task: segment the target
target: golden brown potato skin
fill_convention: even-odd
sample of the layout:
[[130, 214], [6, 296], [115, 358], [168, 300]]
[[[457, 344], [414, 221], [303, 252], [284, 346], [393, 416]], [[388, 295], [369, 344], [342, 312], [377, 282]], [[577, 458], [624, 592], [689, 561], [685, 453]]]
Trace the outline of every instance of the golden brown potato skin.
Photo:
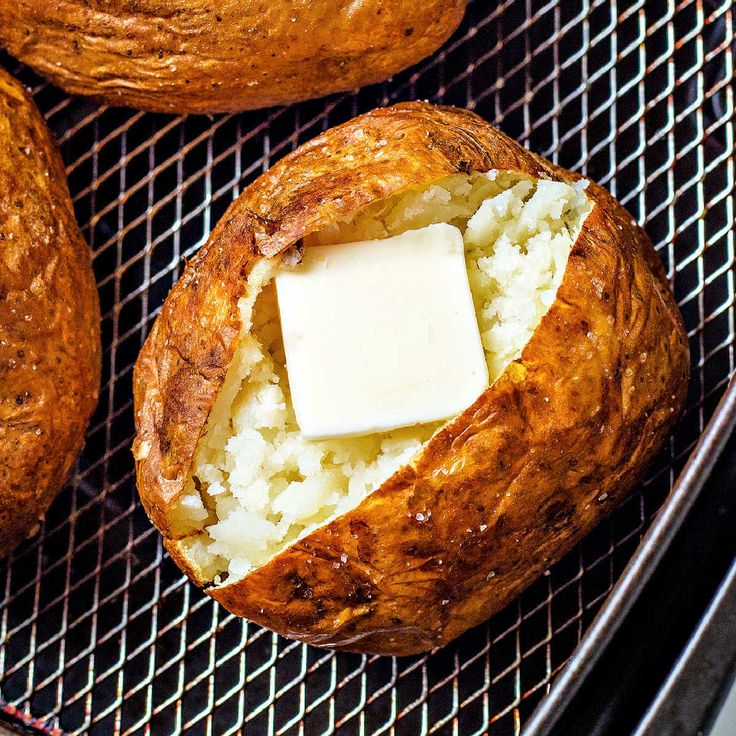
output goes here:
[[[615, 198], [593, 183], [586, 191], [595, 204], [571, 253], [558, 297], [521, 355], [527, 378], [515, 384], [507, 372], [455, 421], [435, 435], [416, 464], [402, 469], [352, 511], [315, 531], [242, 580], [207, 590], [229, 610], [290, 637], [334, 649], [404, 655], [443, 645], [503, 607], [584, 536], [625, 497], [664, 442], [684, 405], [689, 369], [686, 334], [660, 263], [647, 237]], [[236, 304], [254, 262], [263, 257], [277, 257], [299, 239], [374, 200], [459, 172], [506, 169], [558, 180], [577, 178], [526, 150], [470, 112], [410, 102], [370, 113], [325, 133], [291, 154], [254, 182], [230, 208], [171, 293], [138, 361], [135, 378], [138, 435], [135, 448], [140, 496], [174, 560], [197, 582], [204, 583], [173, 536], [167, 513], [185, 483], [194, 450], [232, 356], [239, 328]]]
[[113, 0], [1, 0], [0, 5], [0, 42], [9, 52], [69, 92], [93, 96], [108, 103], [158, 111], [196, 113], [245, 110], [290, 103], [381, 81], [433, 53], [459, 25], [467, 0], [321, 0]]
[[100, 372], [100, 314], [90, 252], [77, 227], [61, 158], [42, 117], [19, 83], [0, 69], [0, 558], [32, 532], [63, 484], [83, 442], [85, 428], [97, 400]]

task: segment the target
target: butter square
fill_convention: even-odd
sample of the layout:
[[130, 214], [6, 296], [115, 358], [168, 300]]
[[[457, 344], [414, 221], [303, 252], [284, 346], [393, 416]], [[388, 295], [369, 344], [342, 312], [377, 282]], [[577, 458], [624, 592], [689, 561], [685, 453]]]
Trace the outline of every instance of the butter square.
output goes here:
[[292, 269], [284, 269], [275, 279], [292, 402], [302, 435], [312, 439], [360, 435], [451, 418], [470, 406], [490, 383], [468, 279], [462, 235], [457, 228], [443, 222], [386, 239], [306, 248], [302, 262]]

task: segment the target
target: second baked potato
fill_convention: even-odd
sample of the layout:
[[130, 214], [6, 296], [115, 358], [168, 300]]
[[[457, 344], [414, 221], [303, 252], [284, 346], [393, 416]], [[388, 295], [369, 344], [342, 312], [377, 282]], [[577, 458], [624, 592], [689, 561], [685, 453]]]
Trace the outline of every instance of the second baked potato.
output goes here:
[[82, 445], [87, 422], [97, 402], [100, 374], [100, 312], [90, 252], [77, 227], [62, 159], [38, 109], [20, 84], [0, 69], [0, 558], [6, 554], [38, 527], [38, 521], [61, 488]]
[[0, 2], [0, 43], [12, 54], [69, 92], [92, 96], [113, 105], [124, 105], [163, 112], [206, 113], [260, 108], [308, 99], [381, 81], [428, 56], [445, 41], [461, 22], [466, 0], [364, 0], [360, 2], [296, 0], [77, 0], [15, 0]]
[[[291, 637], [323, 647], [388, 654], [411, 654], [444, 644], [497, 611], [564, 554], [625, 497], [661, 447], [684, 403], [689, 367], [686, 336], [661, 265], [647, 237], [615, 199], [602, 188], [533, 155], [470, 112], [412, 103], [375, 111], [329, 131], [295, 151], [249, 186], [230, 208], [170, 294], [137, 362], [135, 377], [137, 435], [134, 446], [141, 499], [175, 562], [229, 610]], [[492, 386], [455, 419], [351, 438], [306, 441], [295, 422], [272, 280], [283, 269], [298, 269], [305, 252], [320, 245], [385, 238], [432, 223], [451, 223], [463, 233], [467, 269]]]

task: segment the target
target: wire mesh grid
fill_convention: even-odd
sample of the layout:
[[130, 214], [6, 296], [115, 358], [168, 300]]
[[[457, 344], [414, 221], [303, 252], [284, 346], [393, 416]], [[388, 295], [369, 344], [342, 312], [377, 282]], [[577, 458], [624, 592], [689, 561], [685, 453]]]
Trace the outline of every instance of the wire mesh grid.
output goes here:
[[[43, 731], [76, 734], [254, 734], [393, 733], [516, 734], [568, 658], [629, 558], [705, 425], [734, 368], [734, 10], [730, 1], [617, 2], [610, 0], [471, 0], [463, 25], [439, 54], [384, 84], [291, 107], [230, 116], [184, 118], [105, 108], [62, 93], [7, 57], [1, 60], [29, 86], [61, 144], [80, 225], [93, 250], [103, 314], [104, 362], [101, 399], [74, 475], [35, 536], [0, 564], [0, 706]], [[532, 149], [607, 186], [646, 227], [666, 265], [689, 331], [693, 368], [687, 413], [643, 487], [576, 549], [500, 614], [437, 653], [400, 659], [330, 653], [288, 641], [228, 614], [188, 583], [167, 556], [137, 501], [130, 447], [133, 429], [131, 385], [133, 361], [169, 288], [239, 190], [281, 156], [328, 127], [375, 106], [416, 97], [472, 108]]]

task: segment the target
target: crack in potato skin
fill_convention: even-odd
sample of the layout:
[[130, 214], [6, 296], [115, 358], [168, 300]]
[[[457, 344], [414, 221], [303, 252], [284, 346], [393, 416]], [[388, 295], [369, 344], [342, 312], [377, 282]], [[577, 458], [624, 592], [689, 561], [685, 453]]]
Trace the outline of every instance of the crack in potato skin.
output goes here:
[[163, 112], [208, 113], [261, 108], [346, 91], [380, 81], [430, 55], [458, 26], [465, 9], [465, 0], [427, 0], [419, 4], [411, 0], [328, 0], [324, 2], [247, 0], [61, 0], [19, 0], [0, 4], [0, 42], [9, 52], [69, 92], [93, 96], [110, 104]]
[[[585, 192], [594, 205], [572, 250], [558, 296], [521, 355], [526, 377], [516, 382], [508, 371], [456, 420], [435, 435], [416, 463], [401, 469], [356, 508], [305, 537], [241, 580], [207, 589], [227, 609], [281, 633], [318, 646], [386, 654], [411, 654], [442, 645], [496, 612], [561, 557], [626, 496], [664, 442], [684, 405], [689, 369], [686, 334], [661, 264], [649, 240], [615, 198], [593, 183]], [[185, 485], [195, 447], [233, 354], [238, 332], [237, 300], [244, 289], [236, 274], [247, 274], [265, 258], [276, 258], [298, 240], [376, 200], [464, 171], [515, 170], [533, 177], [570, 181], [579, 178], [532, 154], [470, 112], [418, 103], [407, 103], [369, 113], [330, 130], [288, 156], [252, 184], [230, 208], [170, 296], [136, 367], [138, 482], [142, 500], [174, 560], [199, 584], [206, 582], [187, 558], [182, 540], [174, 538], [167, 515]], [[221, 364], [212, 367], [212, 378], [198, 383], [191, 378], [217, 340]], [[166, 395], [184, 385], [191, 385], [191, 402], [166, 403]]]
[[100, 314], [90, 252], [77, 227], [62, 162], [51, 135], [35, 105], [19, 83], [0, 70], [0, 530], [0, 556], [4, 555], [31, 533], [62, 486], [81, 447], [87, 423], [97, 401], [100, 373]]

